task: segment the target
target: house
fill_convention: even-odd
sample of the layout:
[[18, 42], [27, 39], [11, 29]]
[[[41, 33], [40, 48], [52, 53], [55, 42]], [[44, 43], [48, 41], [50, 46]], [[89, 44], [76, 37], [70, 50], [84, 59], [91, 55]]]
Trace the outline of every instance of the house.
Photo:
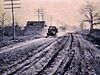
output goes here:
[[40, 35], [42, 32], [45, 26], [45, 21], [27, 21], [27, 24], [24, 29], [24, 35]]

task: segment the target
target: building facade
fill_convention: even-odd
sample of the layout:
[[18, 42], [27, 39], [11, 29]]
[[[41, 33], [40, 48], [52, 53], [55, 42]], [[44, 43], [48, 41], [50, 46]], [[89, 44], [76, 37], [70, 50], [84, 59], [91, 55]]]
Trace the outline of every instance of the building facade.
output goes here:
[[42, 32], [45, 26], [45, 21], [27, 21], [27, 24], [24, 29], [24, 35], [41, 35]]

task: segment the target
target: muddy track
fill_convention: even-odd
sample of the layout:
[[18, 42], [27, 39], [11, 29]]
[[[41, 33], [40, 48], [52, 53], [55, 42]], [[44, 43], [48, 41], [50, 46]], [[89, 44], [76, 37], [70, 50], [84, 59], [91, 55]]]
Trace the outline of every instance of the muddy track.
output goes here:
[[47, 52], [48, 54], [49, 50], [45, 49], [46, 48], [53, 44], [54, 45], [56, 45], [56, 43], [60, 43], [62, 40], [61, 36], [60, 38], [59, 38], [56, 40], [52, 42], [47, 43], [46, 45], [46, 43], [43, 45], [37, 48], [35, 51], [29, 53], [32, 53], [28, 56], [26, 57], [28, 58], [26, 58], [22, 60], [21, 60], [15, 64], [9, 67], [8, 68], [6, 71], [7, 75], [11, 75], [16, 74], [14, 75], [18, 74], [17, 75], [26, 70], [38, 62], [41, 58], [45, 56]]
[[[72, 75], [74, 74], [77, 75], [95, 75], [95, 74], [99, 75], [100, 73], [100, 68], [98, 68], [96, 61], [95, 53], [95, 49], [94, 51], [87, 43], [87, 47], [84, 46], [83, 43], [85, 40], [84, 39], [82, 40], [78, 37], [73, 35], [75, 38], [77, 42], [78, 48], [78, 54], [79, 56], [77, 60], [78, 61], [77, 64], [78, 65], [76, 73], [75, 70]], [[95, 70], [95, 68], [96, 68], [96, 69]], [[97, 74], [97, 72], [98, 72], [98, 73]]]
[[66, 37], [66, 35], [55, 40], [56, 41], [47, 42], [49, 43], [44, 43], [44, 44], [40, 46], [36, 49], [30, 52], [28, 56], [19, 61], [14, 64], [13, 64], [6, 69], [4, 70], [2, 74], [11, 75], [93, 75], [97, 74], [95, 75], [100, 75], [100, 68], [98, 64], [100, 63], [96, 60], [96, 58], [95, 54], [96, 54], [94, 49], [91, 48], [91, 46], [89, 46], [85, 40], [79, 35], [74, 34], [70, 34], [68, 35]]
[[64, 56], [63, 56], [66, 51], [66, 49], [64, 48], [66, 45], [66, 44], [69, 40], [71, 36], [67, 39], [66, 40], [66, 36], [63, 40], [65, 42], [61, 42], [63, 43], [61, 44], [57, 47], [56, 46], [54, 50], [58, 51], [54, 54], [56, 55], [53, 55], [53, 56], [50, 61], [49, 61], [47, 65], [44, 66], [42, 70], [41, 70], [35, 75], [46, 75], [50, 74], [48, 75], [52, 74], [51, 75], [55, 72], [62, 60], [63, 60]]
[[[45, 66], [49, 64], [51, 61], [52, 63], [52, 61], [55, 57], [56, 56], [57, 56], [60, 50], [58, 49], [61, 48], [62, 48], [62, 43], [64, 46], [65, 41], [63, 40], [66, 39], [66, 36], [62, 37], [63, 38], [59, 41], [56, 41], [58, 42], [53, 45], [53, 48], [48, 47], [51, 48], [46, 50], [50, 51], [43, 57], [35, 64], [30, 68], [33, 68], [35, 72], [34, 73], [34, 74], [38, 74], [41, 70], [45, 68]], [[67, 39], [68, 39], [68, 38], [67, 37]], [[52, 46], [51, 45], [51, 47], [52, 47]], [[39, 65], [40, 65], [40, 66], [39, 67]]]
[[[27, 55], [23, 58], [20, 60], [16, 62], [11, 65], [10, 65], [6, 68], [4, 68], [0, 69], [0, 74], [5, 74], [6, 72], [7, 75], [15, 73], [17, 73], [15, 72], [21, 69], [23, 67], [29, 63], [25, 61], [27, 61], [34, 55], [35, 55], [40, 52], [48, 46], [54, 42], [60, 39], [61, 38], [57, 39], [54, 41], [47, 42], [41, 45], [40, 45], [34, 49], [29, 52], [28, 55]], [[25, 64], [25, 62], [26, 62], [26, 63]], [[24, 64], [23, 65], [23, 63], [24, 63]], [[21, 67], [20, 66], [21, 64]]]

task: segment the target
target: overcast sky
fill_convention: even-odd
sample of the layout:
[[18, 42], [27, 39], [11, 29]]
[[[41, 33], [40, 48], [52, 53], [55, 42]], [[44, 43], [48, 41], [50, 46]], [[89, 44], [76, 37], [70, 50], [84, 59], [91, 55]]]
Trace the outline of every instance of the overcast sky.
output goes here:
[[[47, 16], [47, 14], [52, 16], [53, 20], [53, 23], [56, 23], [56, 20], [60, 20], [58, 21], [63, 22], [69, 25], [78, 25], [79, 23], [79, 15], [80, 17], [79, 12], [80, 12], [79, 10], [86, 1], [87, 0], [22, 0], [20, 1], [21, 5], [20, 4], [21, 8], [20, 9], [16, 9], [15, 13], [16, 17], [16, 21], [17, 21], [22, 24], [24, 24], [29, 20], [35, 20], [37, 19], [34, 13], [35, 10], [39, 8], [43, 8], [46, 14], [46, 20], [47, 18], [49, 22], [49, 16]], [[0, 12], [2, 12], [4, 7], [3, 4], [4, 4], [3, 0], [0, 0]], [[11, 12], [9, 11], [11, 10], [3, 10], [8, 13], [8, 16], [10, 20], [10, 18]], [[93, 0], [95, 3], [99, 5], [100, 1], [100, 0]], [[5, 3], [7, 3], [6, 1]]]

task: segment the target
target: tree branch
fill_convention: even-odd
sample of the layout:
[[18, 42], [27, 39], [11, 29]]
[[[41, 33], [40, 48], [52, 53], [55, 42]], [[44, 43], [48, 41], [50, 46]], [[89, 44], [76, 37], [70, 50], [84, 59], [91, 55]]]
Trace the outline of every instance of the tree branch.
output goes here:
[[93, 25], [96, 25], [100, 24], [100, 22], [96, 23], [93, 23]]
[[99, 21], [100, 20], [100, 16], [99, 18], [94, 19], [94, 21]]
[[83, 20], [83, 22], [90, 22], [90, 20]]
[[88, 15], [85, 14], [85, 17], [88, 19], [90, 19]]

